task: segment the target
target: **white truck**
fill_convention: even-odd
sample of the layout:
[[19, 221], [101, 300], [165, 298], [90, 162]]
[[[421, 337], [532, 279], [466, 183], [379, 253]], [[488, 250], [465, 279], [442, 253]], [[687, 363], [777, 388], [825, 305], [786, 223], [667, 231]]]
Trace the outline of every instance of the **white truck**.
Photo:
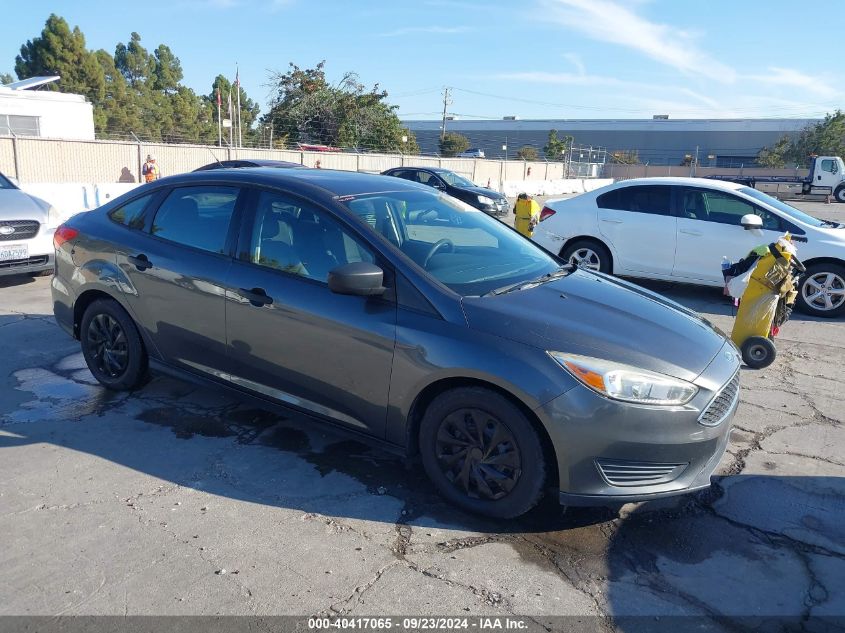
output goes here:
[[839, 202], [845, 203], [845, 165], [842, 158], [837, 156], [815, 156], [812, 161], [809, 174], [806, 178], [789, 177], [719, 175], [706, 176], [708, 178], [738, 183], [757, 189], [777, 198], [799, 198], [806, 195], [827, 195], [832, 196]]

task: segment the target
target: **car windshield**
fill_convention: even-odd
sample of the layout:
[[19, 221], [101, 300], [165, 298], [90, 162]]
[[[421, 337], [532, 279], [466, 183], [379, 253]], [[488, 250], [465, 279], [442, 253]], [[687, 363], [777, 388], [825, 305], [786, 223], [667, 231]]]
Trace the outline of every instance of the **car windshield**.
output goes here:
[[451, 171], [436, 171], [437, 175], [441, 177], [446, 182], [451, 186], [462, 187], [475, 187], [476, 185], [469, 180]]
[[0, 189], [16, 189], [15, 185], [2, 174], [0, 174]]
[[430, 275], [460, 295], [477, 296], [510, 286], [515, 286], [560, 271], [560, 265], [550, 255], [497, 220], [455, 199], [437, 192], [417, 191], [396, 191], [343, 197], [338, 198], [373, 231], [389, 241]]
[[738, 191], [754, 198], [778, 210], [794, 219], [814, 227], [830, 226], [834, 223], [818, 219], [772, 196], [750, 187], [742, 187]]

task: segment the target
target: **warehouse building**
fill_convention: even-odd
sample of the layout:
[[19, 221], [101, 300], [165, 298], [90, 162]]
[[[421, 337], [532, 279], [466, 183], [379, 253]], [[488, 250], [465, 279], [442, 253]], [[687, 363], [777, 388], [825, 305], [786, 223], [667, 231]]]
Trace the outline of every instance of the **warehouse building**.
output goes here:
[[[754, 166], [758, 152], [764, 147], [770, 146], [785, 135], [794, 136], [807, 126], [820, 121], [815, 119], [671, 119], [663, 114], [650, 119], [586, 120], [521, 120], [517, 117], [506, 117], [501, 120], [446, 120], [446, 130], [468, 136], [471, 147], [483, 150], [487, 158], [513, 158], [522, 146], [535, 147], [542, 158], [550, 130], [557, 129], [559, 136], [570, 135], [578, 146], [604, 148], [610, 156], [614, 151], [637, 152], [640, 163], [654, 165], [678, 165], [698, 153], [699, 165], [725, 167]], [[407, 120], [405, 124], [415, 135], [422, 152], [437, 154], [442, 121]]]

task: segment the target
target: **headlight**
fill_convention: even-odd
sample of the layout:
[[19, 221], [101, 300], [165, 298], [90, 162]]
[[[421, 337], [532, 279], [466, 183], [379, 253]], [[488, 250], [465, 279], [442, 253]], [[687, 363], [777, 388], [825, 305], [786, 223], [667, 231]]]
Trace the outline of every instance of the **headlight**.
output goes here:
[[649, 405], [682, 405], [690, 401], [698, 391], [698, 387], [686, 381], [635, 367], [600, 359], [585, 356], [549, 351], [548, 354], [559, 364], [583, 384], [603, 395], [618, 400]]
[[62, 217], [60, 212], [52, 205], [50, 205], [48, 210], [47, 225], [48, 228], [55, 228], [59, 226], [62, 221]]
[[493, 205], [494, 201], [489, 197], [483, 195], [479, 195], [477, 196], [479, 204], [492, 205]]

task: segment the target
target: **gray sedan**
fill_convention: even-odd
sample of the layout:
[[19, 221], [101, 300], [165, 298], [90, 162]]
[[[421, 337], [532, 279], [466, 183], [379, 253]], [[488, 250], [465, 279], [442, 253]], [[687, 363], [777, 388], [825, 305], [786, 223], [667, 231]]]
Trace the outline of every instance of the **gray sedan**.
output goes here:
[[511, 518], [530, 510], [551, 489], [565, 505], [610, 504], [689, 492], [707, 487], [725, 448], [739, 393], [739, 356], [724, 335], [693, 313], [653, 293], [603, 275], [564, 264], [495, 219], [431, 188], [389, 177], [323, 170], [237, 169], [176, 176], [145, 185], [95, 211], [75, 216], [55, 232], [57, 271], [51, 284], [57, 322], [79, 341], [91, 372], [108, 389], [139, 389], [149, 369], [221, 386], [272, 408], [293, 409], [370, 436], [419, 461], [438, 490], [459, 507], [496, 517]]

